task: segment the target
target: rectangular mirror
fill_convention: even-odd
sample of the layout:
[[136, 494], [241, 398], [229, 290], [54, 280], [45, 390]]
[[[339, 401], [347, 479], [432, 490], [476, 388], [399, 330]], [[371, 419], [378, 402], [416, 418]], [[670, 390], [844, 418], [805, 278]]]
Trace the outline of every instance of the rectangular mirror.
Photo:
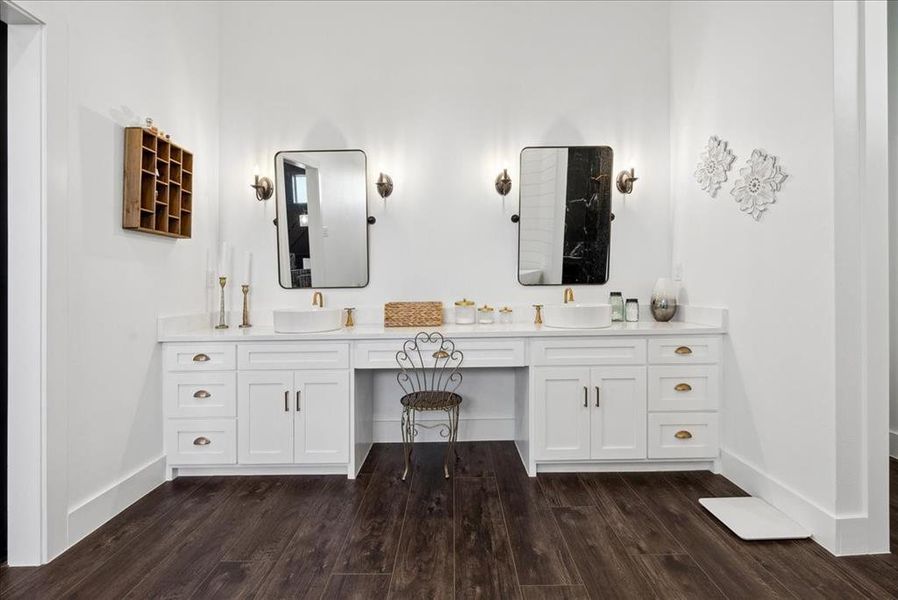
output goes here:
[[282, 151], [275, 154], [279, 282], [283, 288], [328, 288], [365, 287], [368, 282], [368, 245], [366, 156], [362, 150], [338, 150], [334, 151]]
[[523, 285], [563, 285], [604, 284], [608, 281], [610, 256], [611, 197], [613, 152], [608, 146], [581, 146], [577, 147], [528, 147], [521, 151], [518, 280]]

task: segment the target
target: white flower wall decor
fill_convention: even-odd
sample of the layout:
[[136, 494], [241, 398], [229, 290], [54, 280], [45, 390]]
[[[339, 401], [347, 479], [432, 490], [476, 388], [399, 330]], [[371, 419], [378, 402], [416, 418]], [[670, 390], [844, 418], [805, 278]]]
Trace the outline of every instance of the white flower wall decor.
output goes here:
[[767, 154], [764, 150], [755, 149], [752, 153], [745, 166], [739, 170], [740, 179], [736, 181], [731, 193], [742, 211], [750, 215], [757, 221], [768, 207], [776, 201], [776, 192], [780, 191], [782, 184], [787, 177], [778, 163], [778, 158]]
[[716, 136], [711, 136], [704, 150], [701, 154], [694, 175], [702, 190], [706, 191], [711, 197], [715, 197], [722, 183], [727, 180], [727, 173], [731, 168], [736, 156], [727, 147], [727, 142], [721, 140]]

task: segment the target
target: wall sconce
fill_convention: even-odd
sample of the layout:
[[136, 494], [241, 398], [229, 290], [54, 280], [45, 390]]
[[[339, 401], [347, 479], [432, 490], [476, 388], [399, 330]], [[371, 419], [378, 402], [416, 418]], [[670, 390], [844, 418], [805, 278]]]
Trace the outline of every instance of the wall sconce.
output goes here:
[[495, 190], [503, 197], [508, 195], [512, 188], [512, 180], [509, 175], [507, 169], [503, 169], [501, 173], [495, 178]]
[[393, 181], [391, 177], [385, 173], [381, 172], [376, 182], [376, 188], [379, 195], [384, 199], [388, 198], [392, 194], [394, 187]]
[[633, 185], [639, 178], [635, 176], [635, 169], [632, 168], [628, 171], [624, 170], [619, 173], [616, 180], [616, 186], [619, 192], [623, 194], [631, 194], [633, 190]]
[[256, 197], [258, 201], [268, 200], [272, 197], [274, 189], [272, 182], [268, 177], [255, 175], [254, 184], [250, 186], [255, 190]]

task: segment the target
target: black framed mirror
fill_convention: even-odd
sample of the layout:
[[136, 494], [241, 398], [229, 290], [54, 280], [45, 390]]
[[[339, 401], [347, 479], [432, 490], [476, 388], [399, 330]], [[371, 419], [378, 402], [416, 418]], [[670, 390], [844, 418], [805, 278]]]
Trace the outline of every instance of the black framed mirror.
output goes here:
[[367, 192], [367, 166], [365, 153], [360, 150], [328, 150], [324, 151], [280, 151], [275, 156], [279, 285], [287, 289], [306, 288], [347, 288], [366, 287], [369, 278]]
[[518, 281], [523, 285], [585, 285], [606, 283], [609, 277], [611, 224], [611, 191], [613, 184], [613, 150], [607, 146], [549, 146], [523, 148], [520, 161]]

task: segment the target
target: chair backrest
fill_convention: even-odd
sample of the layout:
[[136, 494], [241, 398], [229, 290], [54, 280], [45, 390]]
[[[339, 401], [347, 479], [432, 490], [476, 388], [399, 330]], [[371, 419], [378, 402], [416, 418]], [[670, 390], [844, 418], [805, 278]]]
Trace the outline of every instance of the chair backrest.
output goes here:
[[455, 343], [438, 332], [419, 332], [414, 338], [406, 340], [396, 355], [396, 361], [401, 371], [397, 375], [397, 381], [406, 394], [431, 391], [456, 392], [463, 379], [460, 369], [463, 359], [463, 353], [455, 348]]

